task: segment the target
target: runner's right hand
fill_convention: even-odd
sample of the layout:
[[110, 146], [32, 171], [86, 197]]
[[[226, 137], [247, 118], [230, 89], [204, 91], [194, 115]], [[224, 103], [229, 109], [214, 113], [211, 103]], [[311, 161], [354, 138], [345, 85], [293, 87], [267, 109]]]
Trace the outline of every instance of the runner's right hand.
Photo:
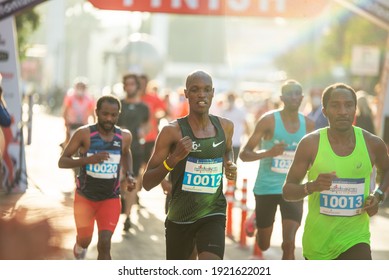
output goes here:
[[185, 136], [177, 142], [176, 146], [173, 152], [169, 158], [174, 158], [178, 161], [177, 162], [183, 159], [191, 152], [192, 148], [192, 140], [189, 136]]
[[324, 190], [329, 190], [332, 184], [332, 181], [337, 178], [335, 171], [330, 173], [323, 173], [319, 174], [315, 181], [313, 181], [313, 191], [317, 191], [320, 192]]
[[109, 153], [105, 151], [100, 152], [96, 153], [89, 157], [89, 163], [92, 164], [101, 163], [109, 158]]

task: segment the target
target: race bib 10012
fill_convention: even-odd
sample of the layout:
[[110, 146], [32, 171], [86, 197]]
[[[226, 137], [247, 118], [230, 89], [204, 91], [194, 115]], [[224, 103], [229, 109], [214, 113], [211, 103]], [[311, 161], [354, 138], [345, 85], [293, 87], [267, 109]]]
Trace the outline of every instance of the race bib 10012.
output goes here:
[[188, 157], [186, 164], [184, 176], [182, 186], [182, 190], [185, 191], [214, 194], [218, 188], [221, 184], [223, 172], [223, 158], [207, 159], [203, 159]]

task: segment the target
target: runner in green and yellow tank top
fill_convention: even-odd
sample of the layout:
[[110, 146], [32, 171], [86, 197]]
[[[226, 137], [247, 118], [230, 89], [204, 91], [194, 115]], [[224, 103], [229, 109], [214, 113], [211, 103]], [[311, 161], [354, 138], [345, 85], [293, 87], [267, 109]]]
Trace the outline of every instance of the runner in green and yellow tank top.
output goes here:
[[372, 172], [372, 167], [361, 128], [354, 127], [356, 143], [355, 148], [350, 155], [343, 157], [339, 156], [333, 152], [328, 139], [327, 129], [321, 130], [318, 151], [316, 158], [308, 172], [308, 180], [312, 181], [316, 179], [320, 173], [330, 173], [336, 169], [336, 177], [332, 182], [330, 190], [320, 192], [316, 192], [309, 196], [308, 203], [309, 210], [306, 220], [303, 237], [303, 253], [306, 258], [311, 259], [334, 259], [351, 247], [359, 243], [370, 244], [369, 221], [367, 213], [362, 211], [364, 203], [370, 192], [370, 176]]
[[[370, 245], [369, 217], [375, 215], [378, 210], [378, 203], [383, 201], [385, 192], [388, 187], [389, 181], [386, 175], [389, 169], [389, 159], [386, 146], [382, 139], [362, 129], [352, 125], [355, 116], [357, 99], [354, 89], [345, 84], [337, 83], [328, 87], [324, 90], [322, 99], [323, 111], [329, 122], [329, 128], [324, 128], [309, 134], [301, 140], [296, 151], [295, 157], [286, 179], [283, 189], [284, 198], [291, 201], [301, 200], [308, 195], [308, 213], [306, 218], [303, 239], [303, 254], [306, 259], [321, 260], [347, 260], [356, 259], [367, 260], [372, 259]], [[380, 185], [373, 194], [375, 186], [375, 180], [371, 176], [374, 165], [382, 175]], [[308, 172], [308, 183], [301, 183]]]

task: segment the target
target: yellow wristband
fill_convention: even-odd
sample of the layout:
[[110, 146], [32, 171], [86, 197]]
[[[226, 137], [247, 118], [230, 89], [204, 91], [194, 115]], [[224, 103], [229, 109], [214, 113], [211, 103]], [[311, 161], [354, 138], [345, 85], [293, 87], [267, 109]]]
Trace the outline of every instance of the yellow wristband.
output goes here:
[[165, 159], [163, 162], [164, 167], [169, 171], [169, 172], [173, 170], [175, 168], [171, 168], [167, 163]]

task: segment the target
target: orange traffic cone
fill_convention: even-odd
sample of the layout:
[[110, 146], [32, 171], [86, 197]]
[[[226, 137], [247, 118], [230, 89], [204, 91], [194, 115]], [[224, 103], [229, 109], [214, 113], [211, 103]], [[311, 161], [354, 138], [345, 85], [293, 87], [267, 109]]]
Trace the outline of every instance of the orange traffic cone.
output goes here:
[[241, 218], [240, 237], [240, 246], [242, 247], [246, 247], [246, 234], [245, 227], [247, 215], [247, 179], [243, 179], [242, 191], [241, 206], [242, 214]]

